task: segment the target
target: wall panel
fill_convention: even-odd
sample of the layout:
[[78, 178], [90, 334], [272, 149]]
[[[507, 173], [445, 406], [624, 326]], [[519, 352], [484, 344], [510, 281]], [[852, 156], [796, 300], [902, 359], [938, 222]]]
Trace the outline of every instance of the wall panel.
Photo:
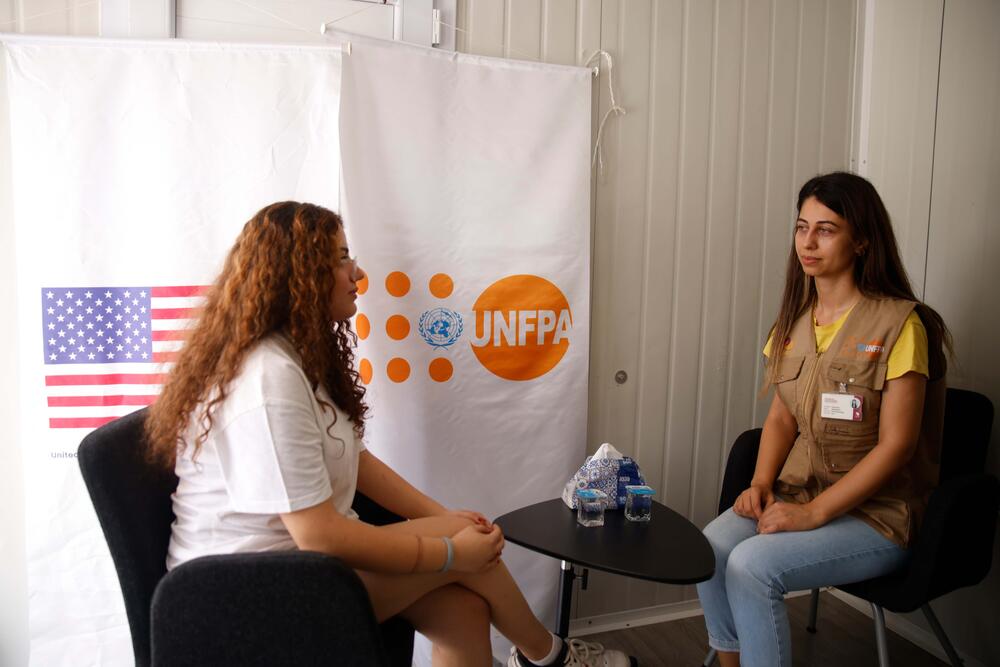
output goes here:
[[[994, 0], [966, 0], [944, 4], [940, 73], [927, 252], [926, 300], [940, 312], [954, 335], [956, 358], [949, 371], [948, 384], [985, 393], [1000, 413], [1000, 355], [997, 351], [997, 332], [1000, 328], [997, 287], [1000, 282], [1000, 228], [996, 221], [996, 194], [1000, 176], [1000, 44], [995, 36], [1000, 23], [1000, 4]], [[990, 574], [981, 585], [956, 592], [935, 602], [935, 609], [955, 645], [987, 665], [1000, 664], [1000, 638], [996, 631], [1000, 608], [1000, 535], [999, 531]], [[987, 468], [993, 475], [1000, 475], [1000, 419], [995, 420]], [[921, 617], [911, 619], [926, 627]]]
[[0, 0], [0, 33], [10, 33], [95, 36], [99, 33], [99, 0]]
[[861, 165], [860, 170], [869, 177], [878, 189], [892, 217], [904, 262], [918, 296], [923, 294], [930, 211], [939, 61], [941, 53], [941, 35], [944, 0], [879, 0], [874, 6], [874, 47], [872, 55], [870, 126], [870, 138], [867, 148], [867, 163]]
[[[760, 383], [760, 350], [775, 313], [791, 236], [795, 194], [803, 181], [821, 170], [848, 167], [857, 3], [837, 0], [582, 0], [576, 3], [578, 17], [598, 3], [601, 9], [600, 45], [614, 56], [616, 95], [628, 114], [608, 121], [604, 143], [605, 170], [595, 176], [592, 331], [588, 449], [607, 441], [636, 458], [664, 501], [702, 526], [715, 515], [725, 453], [738, 432], [759, 423], [767, 404], [756, 396]], [[694, 590], [635, 582], [591, 572], [589, 589], [578, 596], [577, 615], [589, 616], [692, 599]], [[483, 34], [499, 25], [508, 43], [497, 47], [494, 35], [478, 42], [494, 52], [526, 47], [539, 35], [550, 34], [553, 2], [512, 2], [493, 14]], [[541, 31], [526, 30], [522, 42], [514, 42], [519, 17], [530, 15], [541, 8]], [[599, 117], [610, 107], [605, 67], [598, 83]], [[467, 2], [470, 45], [476, 43], [478, 3]], [[629, 376], [623, 385], [613, 379], [620, 369]]]

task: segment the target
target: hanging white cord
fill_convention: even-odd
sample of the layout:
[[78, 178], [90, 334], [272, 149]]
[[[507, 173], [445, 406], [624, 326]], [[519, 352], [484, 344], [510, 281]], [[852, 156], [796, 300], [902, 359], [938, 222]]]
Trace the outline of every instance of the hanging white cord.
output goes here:
[[374, 6], [369, 6], [336, 19], [322, 23], [320, 27], [320, 33], [325, 34], [328, 27], [366, 11], [380, 7], [382, 5], [372, 5]]
[[596, 59], [599, 67], [602, 56], [607, 63], [610, 103], [610, 107], [600, 122], [596, 139], [592, 161], [592, 168], [596, 165], [599, 173], [603, 173], [603, 156], [601, 146], [605, 125], [612, 114], [619, 115], [625, 115], [627, 111], [616, 103], [613, 82], [613, 60], [610, 54], [604, 50], [598, 50], [586, 61], [585, 66], [590, 66]]
[[[99, 0], [92, 0], [80, 3], [54, 10], [44, 12], [25, 17], [22, 20], [26, 22], [39, 18], [55, 14], [65, 13], [80, 8], [92, 5], [97, 4]], [[5, 26], [18, 23], [18, 19], [6, 21], [0, 21], [0, 26]]]
[[[289, 26], [294, 30], [309, 33], [310, 31], [282, 17], [267, 11], [259, 7], [243, 1], [241, 0], [229, 0], [236, 4], [240, 5], [276, 20]], [[196, 17], [181, 17], [196, 20], [207, 20], [205, 19], [199, 19]], [[263, 28], [267, 26], [259, 26]]]

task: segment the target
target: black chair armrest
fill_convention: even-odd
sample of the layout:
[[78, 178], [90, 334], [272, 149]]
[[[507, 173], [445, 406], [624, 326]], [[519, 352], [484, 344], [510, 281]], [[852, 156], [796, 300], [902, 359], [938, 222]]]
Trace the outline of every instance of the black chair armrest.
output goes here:
[[990, 570], [1000, 494], [1000, 485], [994, 476], [986, 474], [968, 474], [948, 480], [931, 494], [919, 533], [916, 537], [907, 566], [889, 575], [839, 587], [848, 592], [897, 613], [906, 613], [918, 609], [922, 604], [959, 588], [978, 584]]
[[387, 665], [379, 629], [366, 590], [354, 571], [337, 558], [312, 552], [290, 551], [209, 556], [188, 561], [167, 574], [156, 587], [151, 608], [152, 660], [154, 666], [235, 665]]

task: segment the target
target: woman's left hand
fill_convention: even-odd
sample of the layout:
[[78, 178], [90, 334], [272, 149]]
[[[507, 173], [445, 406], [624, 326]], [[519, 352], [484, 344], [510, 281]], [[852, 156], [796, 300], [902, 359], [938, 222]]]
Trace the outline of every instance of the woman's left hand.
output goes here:
[[790, 531], [803, 531], [810, 530], [820, 527], [824, 522], [815, 510], [809, 503], [801, 504], [776, 501], [763, 512], [758, 521], [758, 533], [765, 534]]
[[488, 528], [492, 528], [492, 523], [483, 515], [481, 513], [470, 510], [459, 509], [461, 510], [448, 510], [443, 514], [450, 516], [455, 516], [466, 519], [476, 524], [484, 526]]

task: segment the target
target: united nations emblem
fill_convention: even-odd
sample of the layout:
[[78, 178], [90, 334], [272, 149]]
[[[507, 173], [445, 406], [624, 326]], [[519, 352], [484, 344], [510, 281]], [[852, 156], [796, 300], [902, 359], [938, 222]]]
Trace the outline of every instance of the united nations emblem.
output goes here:
[[446, 308], [436, 308], [424, 312], [419, 319], [418, 328], [421, 336], [430, 346], [438, 348], [447, 348], [457, 341], [462, 334], [464, 329], [463, 319], [460, 313]]

